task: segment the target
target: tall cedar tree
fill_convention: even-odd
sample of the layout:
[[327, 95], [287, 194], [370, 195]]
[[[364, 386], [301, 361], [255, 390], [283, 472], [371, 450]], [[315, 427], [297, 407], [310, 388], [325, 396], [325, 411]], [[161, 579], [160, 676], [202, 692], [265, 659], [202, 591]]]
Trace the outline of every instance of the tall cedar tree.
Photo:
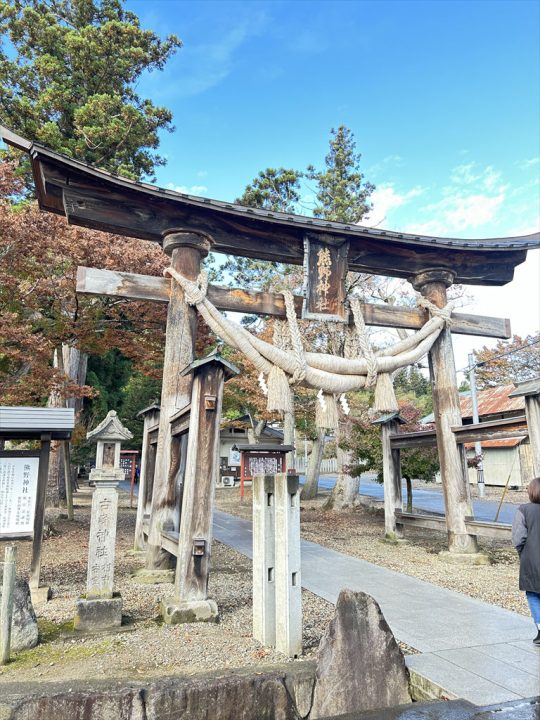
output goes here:
[[122, 0], [0, 0], [0, 37], [4, 38], [0, 50], [0, 122], [15, 131], [52, 149], [131, 178], [153, 177], [155, 168], [165, 162], [155, 151], [159, 143], [158, 130], [172, 130], [172, 113], [166, 108], [154, 105], [150, 99], [141, 97], [135, 90], [142, 73], [161, 69], [182, 42], [173, 34], [162, 40], [152, 31], [141, 28], [139, 18], [132, 12], [124, 10]]

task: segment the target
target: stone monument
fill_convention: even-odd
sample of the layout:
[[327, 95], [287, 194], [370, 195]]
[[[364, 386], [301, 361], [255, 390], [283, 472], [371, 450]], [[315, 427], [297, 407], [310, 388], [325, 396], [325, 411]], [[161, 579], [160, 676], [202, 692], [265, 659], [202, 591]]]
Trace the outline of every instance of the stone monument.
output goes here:
[[116, 628], [121, 625], [122, 609], [122, 599], [119, 593], [113, 593], [115, 549], [118, 497], [117, 489], [118, 483], [124, 479], [124, 472], [120, 467], [120, 453], [121, 441], [132, 439], [132, 433], [122, 425], [115, 411], [111, 410], [103, 421], [92, 431], [87, 434], [87, 439], [97, 442], [96, 467], [90, 472], [90, 481], [96, 485], [92, 500], [86, 595], [78, 600], [74, 625], [75, 630], [86, 632], [94, 632]]

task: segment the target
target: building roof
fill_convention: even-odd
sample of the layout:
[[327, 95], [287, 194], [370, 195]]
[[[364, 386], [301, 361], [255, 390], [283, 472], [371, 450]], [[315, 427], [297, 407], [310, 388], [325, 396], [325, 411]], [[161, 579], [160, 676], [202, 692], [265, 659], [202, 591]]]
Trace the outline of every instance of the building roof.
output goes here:
[[0, 437], [8, 439], [39, 439], [42, 433], [50, 434], [53, 440], [70, 439], [75, 420], [73, 408], [60, 408], [17, 406], [0, 406]]
[[[482, 449], [495, 448], [511, 448], [520, 445], [527, 436], [523, 436], [509, 438], [490, 440], [485, 440], [481, 441]], [[466, 443], [465, 446], [466, 449], [474, 449], [476, 443]]]
[[271, 453], [282, 452], [286, 453], [294, 451], [295, 446], [291, 445], [286, 445], [264, 444], [240, 444], [234, 445], [232, 449], [243, 452], [247, 451], [252, 452], [269, 452]]
[[431, 236], [391, 231], [248, 207], [232, 203], [184, 194], [124, 178], [68, 157], [19, 136], [0, 125], [0, 137], [7, 143], [28, 153], [31, 158], [37, 196], [41, 209], [63, 215], [73, 224], [162, 243], [166, 234], [178, 227], [213, 238], [215, 251], [235, 255], [303, 265], [305, 239], [318, 240], [337, 246], [349, 243], [348, 262], [351, 271], [406, 278], [429, 269], [448, 270], [454, 274], [455, 282], [479, 285], [503, 285], [512, 280], [515, 266], [526, 260], [527, 250], [540, 247], [540, 233], [524, 236], [487, 239], [440, 238]]
[[[523, 397], [510, 397], [510, 394], [515, 388], [514, 384], [495, 387], [477, 392], [478, 406], [478, 412], [480, 417], [521, 411], [523, 413], [525, 405]], [[472, 418], [473, 414], [472, 409], [472, 399], [470, 393], [460, 396], [460, 405], [461, 413], [463, 418]]]
[[534, 395], [540, 394], [540, 376], [530, 380], [524, 381], [516, 384], [515, 388], [509, 395], [509, 397], [514, 397]]
[[[512, 397], [511, 392], [515, 389], [515, 385], [504, 385], [480, 391], [477, 392], [478, 412], [480, 418], [486, 418], [495, 415], [503, 415], [511, 414], [515, 415], [524, 413], [525, 402], [523, 397]], [[470, 391], [459, 393], [460, 407], [461, 415], [463, 419], [472, 419], [473, 415], [472, 410], [472, 400]], [[430, 414], [421, 419], [422, 424], [430, 424], [434, 422], [434, 413]]]

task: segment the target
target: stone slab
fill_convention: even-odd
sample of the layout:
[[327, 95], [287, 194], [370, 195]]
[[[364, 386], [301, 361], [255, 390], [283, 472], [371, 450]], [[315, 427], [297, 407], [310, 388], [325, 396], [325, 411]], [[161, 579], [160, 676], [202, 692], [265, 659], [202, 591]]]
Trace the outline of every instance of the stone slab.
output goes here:
[[102, 598], [96, 599], [80, 598], [76, 603], [76, 613], [74, 621], [74, 630], [84, 633], [100, 632], [120, 627], [122, 620], [122, 597], [117, 593], [113, 598]]
[[115, 553], [118, 495], [116, 488], [97, 486], [92, 498], [91, 517], [88, 557], [87, 588], [87, 598], [112, 598], [113, 592]]
[[317, 674], [310, 720], [315, 720], [326, 716], [355, 711], [362, 711], [399, 705], [411, 701], [409, 690], [409, 677], [403, 655], [375, 600], [365, 593], [342, 590], [338, 599], [335, 615], [322, 638], [317, 655]]
[[210, 599], [197, 601], [179, 602], [175, 597], [163, 599], [160, 604], [161, 614], [163, 619], [166, 624], [178, 624], [202, 622], [218, 622], [219, 618], [219, 614], [217, 605], [214, 600]]
[[[34, 610], [29, 586], [27, 581], [16, 577], [13, 596], [13, 612], [12, 617], [10, 646], [12, 652], [17, 652], [21, 650], [28, 649], [36, 646], [38, 642], [38, 632], [37, 619]], [[2, 596], [2, 585], [0, 582], [0, 605]]]

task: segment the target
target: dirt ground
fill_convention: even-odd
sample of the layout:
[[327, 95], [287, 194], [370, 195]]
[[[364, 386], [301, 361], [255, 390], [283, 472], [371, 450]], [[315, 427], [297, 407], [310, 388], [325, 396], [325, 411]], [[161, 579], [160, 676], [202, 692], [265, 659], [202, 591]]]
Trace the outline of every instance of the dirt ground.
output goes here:
[[[224, 670], [243, 666], [281, 662], [286, 658], [276, 652], [260, 646], [251, 636], [251, 564], [248, 559], [218, 542], [214, 542], [209, 592], [220, 608], [220, 623], [168, 627], [159, 621], [158, 607], [160, 599], [172, 594], [172, 585], [144, 585], [136, 582], [131, 573], [143, 565], [142, 557], [131, 555], [136, 509], [129, 509], [129, 496], [122, 493], [118, 521], [115, 585], [123, 596], [125, 632], [93, 637], [73, 636], [72, 629], [76, 598], [85, 592], [90, 492], [87, 488], [75, 495], [75, 522], [70, 522], [55, 511], [48, 514], [49, 532], [43, 544], [42, 583], [52, 586], [52, 600], [37, 607], [41, 643], [36, 648], [16, 654], [11, 662], [0, 669], [0, 684], [30, 680], [134, 678], [196, 673], [210, 668]], [[408, 543], [396, 546], [380, 542], [384, 527], [382, 510], [361, 505], [351, 513], [328, 513], [321, 510], [325, 495], [315, 500], [301, 503], [301, 531], [304, 538], [345, 553], [527, 615], [528, 611], [522, 594], [517, 588], [518, 565], [516, 554], [508, 542], [485, 541], [481, 544], [493, 561], [492, 566], [467, 568], [444, 564], [436, 554], [445, 547], [446, 539], [443, 534], [415, 529], [407, 532]], [[304, 646], [307, 657], [313, 657], [323, 632], [335, 611], [331, 604], [303, 590]], [[251, 494], [247, 488], [245, 502], [241, 505], [238, 489], [217, 489], [217, 508], [251, 520]], [[18, 575], [28, 576], [31, 543], [21, 541], [18, 545]], [[3, 557], [5, 543], [0, 543], [0, 556]], [[403, 645], [405, 653], [412, 650]]]

